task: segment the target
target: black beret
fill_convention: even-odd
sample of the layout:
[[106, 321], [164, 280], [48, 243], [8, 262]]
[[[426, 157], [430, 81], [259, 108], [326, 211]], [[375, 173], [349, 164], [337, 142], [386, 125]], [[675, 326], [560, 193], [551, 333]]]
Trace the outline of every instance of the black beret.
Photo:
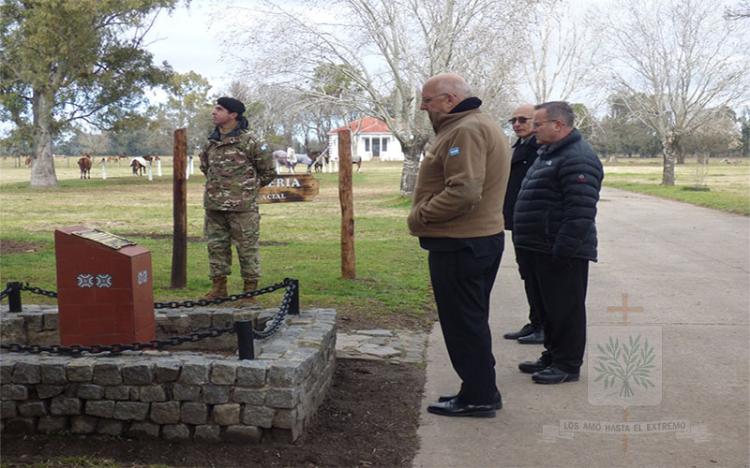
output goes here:
[[238, 113], [236, 114], [241, 115], [245, 112], [245, 107], [243, 103], [235, 98], [229, 97], [222, 97], [217, 100], [217, 104], [231, 112]]

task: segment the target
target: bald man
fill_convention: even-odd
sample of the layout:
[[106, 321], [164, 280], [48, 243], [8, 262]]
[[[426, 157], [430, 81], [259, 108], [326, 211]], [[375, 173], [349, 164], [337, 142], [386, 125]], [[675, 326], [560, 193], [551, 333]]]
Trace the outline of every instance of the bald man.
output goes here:
[[495, 380], [495, 364], [488, 321], [490, 294], [500, 262], [504, 245], [504, 222], [502, 209], [509, 172], [510, 158], [508, 140], [493, 119], [480, 111], [481, 100], [472, 96], [469, 86], [461, 76], [450, 72], [431, 77], [422, 88], [421, 109], [427, 111], [436, 134], [426, 146], [424, 159], [421, 164], [408, 223], [411, 234], [419, 237], [420, 246], [427, 250], [430, 275], [442, 331], [451, 362], [462, 383], [458, 393], [443, 397], [427, 408], [430, 413], [447, 416], [494, 417], [503, 404]]
[[[510, 175], [503, 208], [506, 230], [513, 231], [513, 213], [521, 183], [532, 164], [536, 160], [540, 146], [537, 142], [534, 133], [533, 125], [534, 105], [530, 104], [523, 104], [515, 109], [509, 121], [518, 139], [514, 144], [511, 162]], [[531, 287], [527, 280], [528, 275], [519, 264], [519, 272], [523, 281], [529, 306], [529, 322], [518, 331], [504, 334], [504, 338], [516, 340], [523, 344], [544, 344], [543, 321], [537, 307], [533, 306]]]

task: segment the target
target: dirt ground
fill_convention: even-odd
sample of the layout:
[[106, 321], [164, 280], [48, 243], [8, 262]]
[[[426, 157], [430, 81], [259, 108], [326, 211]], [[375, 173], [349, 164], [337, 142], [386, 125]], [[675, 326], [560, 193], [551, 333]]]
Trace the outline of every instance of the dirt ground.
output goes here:
[[259, 445], [172, 443], [156, 440], [131, 440], [111, 437], [49, 436], [2, 437], [1, 458], [3, 468], [31, 465], [52, 467], [65, 466], [117, 466], [140, 467], [154, 464], [172, 466], [317, 467], [396, 467], [409, 466], [418, 446], [417, 431], [420, 402], [424, 384], [424, 371], [420, 366], [398, 365], [370, 361], [338, 360], [331, 391], [321, 407], [316, 421], [307, 433], [293, 445], [265, 440]]
[[26, 253], [30, 253], [38, 251], [44, 248], [44, 244], [38, 242], [16, 241], [9, 240], [5, 240], [0, 243], [0, 251], [4, 254]]

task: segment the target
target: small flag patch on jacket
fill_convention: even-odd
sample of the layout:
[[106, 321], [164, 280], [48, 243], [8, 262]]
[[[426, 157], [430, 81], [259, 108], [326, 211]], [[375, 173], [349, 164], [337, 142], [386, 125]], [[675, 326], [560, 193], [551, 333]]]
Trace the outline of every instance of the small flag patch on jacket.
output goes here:
[[448, 151], [448, 155], [452, 157], [458, 156], [460, 153], [460, 148], [458, 147], [451, 147]]
[[580, 183], [586, 183], [586, 178], [584, 174], [579, 174], [577, 178], [577, 182]]

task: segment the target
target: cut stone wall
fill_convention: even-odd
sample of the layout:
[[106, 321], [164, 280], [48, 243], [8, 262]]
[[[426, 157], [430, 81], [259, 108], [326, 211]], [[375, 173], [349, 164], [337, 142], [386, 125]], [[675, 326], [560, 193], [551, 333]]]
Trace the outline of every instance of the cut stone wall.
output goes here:
[[[0, 353], [0, 430], [10, 433], [59, 432], [118, 435], [129, 437], [160, 437], [168, 440], [233, 441], [256, 442], [269, 435], [293, 442], [300, 436], [324, 399], [332, 379], [335, 363], [335, 310], [313, 309], [287, 318], [283, 328], [269, 339], [255, 341], [256, 359], [239, 361], [236, 355], [236, 338], [234, 334], [208, 340], [213, 348], [227, 351], [204, 353], [177, 350], [129, 352], [113, 357], [82, 356], [76, 358], [46, 354]], [[25, 306], [26, 312], [14, 315], [0, 310], [0, 326], [3, 343], [38, 344], [57, 344], [57, 310]], [[197, 328], [227, 325], [249, 311], [218, 309], [165, 315], [160, 324], [160, 337], [188, 333]], [[180, 329], [167, 334], [163, 325], [174, 326], [180, 322]]]

